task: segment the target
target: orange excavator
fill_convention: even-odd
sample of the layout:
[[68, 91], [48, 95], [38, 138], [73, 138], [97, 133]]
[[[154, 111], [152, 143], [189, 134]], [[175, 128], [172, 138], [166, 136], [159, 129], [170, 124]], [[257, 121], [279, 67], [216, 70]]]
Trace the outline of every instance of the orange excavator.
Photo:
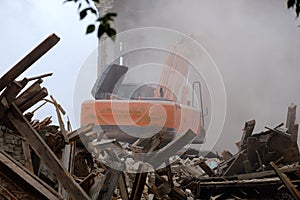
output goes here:
[[[116, 64], [107, 65], [97, 80], [92, 90], [92, 94], [96, 100], [89, 100], [82, 103], [81, 112], [81, 125], [93, 123], [104, 132], [107, 138], [132, 143], [139, 138], [147, 138], [157, 133], [163, 133], [166, 140], [171, 141], [176, 134], [184, 134], [189, 129], [196, 133], [197, 137], [193, 140], [193, 143], [200, 144], [204, 142], [205, 137], [203, 109], [202, 102], [201, 85], [199, 81], [189, 82], [189, 76], [191, 65], [183, 58], [178, 54], [188, 47], [184, 44], [176, 44], [168, 54], [164, 66], [163, 66], [159, 83], [149, 83], [135, 84], [123, 83], [124, 78], [129, 71], [127, 66]], [[194, 104], [197, 100], [197, 105]], [[188, 96], [190, 100], [187, 100]]]

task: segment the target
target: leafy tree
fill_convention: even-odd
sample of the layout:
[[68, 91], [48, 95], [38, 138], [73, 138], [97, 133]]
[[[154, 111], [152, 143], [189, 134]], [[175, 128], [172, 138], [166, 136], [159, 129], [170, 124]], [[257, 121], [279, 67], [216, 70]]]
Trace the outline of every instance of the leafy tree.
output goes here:
[[[91, 6], [93, 3], [97, 3], [101, 4], [101, 0], [65, 0], [64, 3], [69, 2], [73, 2], [78, 5], [78, 8], [77, 8], [80, 19], [81, 20], [85, 18], [88, 14], [94, 14], [96, 18], [95, 23], [88, 25], [86, 29], [86, 34], [88, 34], [93, 33], [97, 28], [97, 34], [98, 38], [99, 38], [105, 34], [106, 34], [111, 38], [114, 40], [114, 36], [116, 35], [116, 31], [115, 29], [111, 27], [111, 22], [113, 22], [115, 17], [117, 16], [117, 13], [110, 12], [105, 14], [105, 15], [100, 17], [100, 15], [96, 9], [95, 9]], [[294, 9], [297, 18], [299, 17], [300, 11], [300, 0], [287, 0], [287, 8], [290, 9]]]
[[298, 18], [300, 13], [300, 0], [287, 0], [287, 8], [290, 9], [294, 9], [296, 14], [297, 19]]
[[111, 22], [113, 22], [115, 17], [118, 15], [115, 13], [110, 12], [105, 14], [104, 16], [100, 16], [98, 12], [98, 10], [91, 6], [95, 3], [101, 3], [101, 0], [65, 0], [64, 3], [68, 2], [72, 2], [76, 4], [77, 4], [77, 8], [80, 19], [81, 20], [82, 20], [89, 14], [95, 15], [96, 19], [94, 23], [87, 26], [86, 30], [86, 34], [88, 34], [93, 33], [97, 28], [97, 34], [98, 38], [99, 38], [105, 34], [106, 34], [111, 38], [114, 40], [114, 36], [116, 35], [116, 31], [115, 29], [111, 27]]

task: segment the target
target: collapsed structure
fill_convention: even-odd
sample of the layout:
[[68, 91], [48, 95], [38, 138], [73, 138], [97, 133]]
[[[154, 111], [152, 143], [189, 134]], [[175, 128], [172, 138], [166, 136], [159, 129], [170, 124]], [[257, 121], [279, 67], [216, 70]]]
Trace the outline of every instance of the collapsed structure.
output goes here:
[[[175, 155], [181, 148], [190, 143], [195, 136], [194, 132], [190, 130], [162, 146], [165, 139], [163, 134], [159, 133], [149, 138], [140, 139], [131, 144], [125, 145], [114, 139], [104, 139], [103, 134], [93, 130], [93, 124], [89, 124], [74, 131], [64, 124], [61, 116], [65, 112], [52, 96], [48, 97], [47, 89], [41, 86], [44, 77], [51, 76], [50, 74], [16, 80], [22, 73], [59, 41], [58, 37], [53, 34], [44, 41], [0, 78], [0, 199], [128, 199], [132, 200], [143, 199], [236, 199], [255, 198], [300, 199], [298, 188], [300, 173], [300, 157], [297, 143], [298, 131], [298, 125], [296, 121], [296, 105], [291, 105], [288, 110], [286, 125], [282, 124], [274, 128], [265, 127], [267, 130], [260, 133], [253, 134], [255, 123], [254, 119], [245, 123], [241, 139], [237, 144], [239, 152], [234, 155], [227, 151], [223, 152], [221, 156], [201, 156], [197, 153], [193, 154]], [[40, 106], [28, 113], [28, 109], [33, 108], [40, 101], [53, 104], [56, 108], [59, 126], [52, 125], [51, 116], [41, 120], [33, 120], [34, 113]], [[165, 162], [166, 166], [155, 170], [144, 171], [145, 164], [129, 162], [133, 159], [148, 151], [152, 155], [145, 161], [155, 169]], [[102, 162], [97, 159], [101, 156], [108, 156], [109, 161], [124, 161], [115, 163], [121, 170], [117, 170]], [[123, 151], [116, 151], [107, 143], [112, 143]], [[127, 173], [129, 167], [141, 173]], [[97, 149], [97, 153], [92, 153], [90, 148]]]

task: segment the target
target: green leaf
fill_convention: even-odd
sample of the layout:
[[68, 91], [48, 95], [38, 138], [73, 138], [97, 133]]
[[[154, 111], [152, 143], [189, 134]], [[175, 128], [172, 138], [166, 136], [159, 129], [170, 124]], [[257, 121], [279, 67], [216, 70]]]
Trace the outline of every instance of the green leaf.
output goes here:
[[296, 6], [296, 10], [295, 10], [297, 17], [299, 17], [300, 11], [300, 5], [298, 3]]
[[99, 39], [100, 39], [100, 38], [105, 32], [105, 30], [103, 26], [102, 25], [101, 23], [98, 28], [98, 30], [97, 35]]
[[86, 30], [86, 34], [88, 34], [94, 32], [95, 28], [95, 25], [94, 24], [90, 24], [87, 28]]
[[288, 9], [294, 6], [295, 4], [295, 0], [288, 0], [287, 3], [287, 7]]
[[114, 41], [115, 41], [116, 31], [115, 29], [111, 28], [110, 28], [106, 30], [106, 34]]
[[107, 14], [103, 16], [98, 18], [97, 21], [104, 23], [107, 23], [109, 21], [113, 21], [114, 19], [112, 18], [117, 16], [117, 13], [107, 13]]
[[110, 37], [112, 37], [116, 35], [116, 30], [112, 29], [114, 28], [109, 27], [106, 31], [107, 35]]
[[85, 9], [81, 11], [80, 10], [79, 16], [80, 14], [80, 20], [84, 19], [87, 15], [87, 10]]
[[90, 7], [90, 9], [89, 9], [93, 14], [97, 15], [97, 11], [94, 9]]

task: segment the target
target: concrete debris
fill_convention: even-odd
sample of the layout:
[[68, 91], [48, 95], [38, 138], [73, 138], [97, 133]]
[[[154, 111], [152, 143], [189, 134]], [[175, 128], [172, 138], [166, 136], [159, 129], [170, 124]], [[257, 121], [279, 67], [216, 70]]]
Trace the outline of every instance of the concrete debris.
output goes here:
[[[166, 143], [159, 133], [148, 139], [138, 140], [130, 144], [113, 139], [103, 139], [104, 133], [95, 130], [92, 123], [73, 131], [63, 122], [62, 117], [65, 112], [52, 96], [48, 97], [47, 89], [41, 86], [42, 79], [52, 74], [47, 74], [31, 78], [15, 80], [39, 58], [58, 42], [59, 38], [53, 34], [44, 41], [0, 78], [0, 199], [123, 199], [127, 200], [178, 199], [186, 200], [201, 199], [292, 199], [299, 199], [300, 157], [297, 141], [298, 135], [298, 125], [296, 121], [296, 105], [292, 104], [288, 109], [286, 125], [281, 124], [273, 128], [267, 127], [265, 131], [254, 134], [255, 120], [246, 122], [241, 135], [241, 140], [237, 143], [238, 151], [235, 155], [228, 151], [223, 151], [222, 156], [201, 156], [201, 152], [195, 155], [183, 154], [177, 154], [185, 145], [189, 144], [195, 135], [191, 129], [182, 135], [173, 138], [172, 142]], [[34, 120], [34, 112], [46, 103], [51, 103], [56, 109], [59, 122], [58, 126], [52, 124], [52, 115], [42, 120]], [[35, 107], [33, 111], [27, 112]]]

